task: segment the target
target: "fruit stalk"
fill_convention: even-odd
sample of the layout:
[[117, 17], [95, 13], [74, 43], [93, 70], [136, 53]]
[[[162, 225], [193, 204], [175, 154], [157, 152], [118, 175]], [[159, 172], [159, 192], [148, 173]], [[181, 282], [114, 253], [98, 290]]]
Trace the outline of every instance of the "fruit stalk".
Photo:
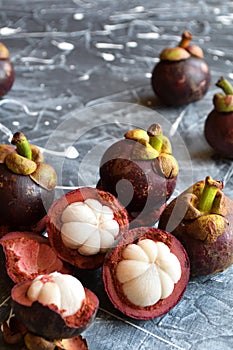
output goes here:
[[219, 189], [222, 190], [223, 188], [223, 183], [220, 181], [213, 180], [210, 176], [207, 176], [205, 180], [205, 185], [200, 198], [198, 208], [201, 212], [209, 213], [210, 212], [213, 205], [214, 200]]
[[180, 42], [178, 46], [185, 49], [188, 47], [192, 39], [192, 34], [188, 31], [186, 29], [182, 35], [181, 41]]
[[233, 88], [231, 84], [228, 80], [223, 77], [222, 77], [217, 81], [216, 86], [221, 88], [225, 93], [227, 95], [233, 95]]
[[18, 154], [30, 160], [32, 160], [32, 153], [30, 145], [28, 142], [27, 138], [25, 136], [22, 132], [16, 132], [13, 136], [11, 143], [16, 146]]
[[162, 146], [163, 142], [163, 138], [162, 129], [160, 125], [158, 124], [152, 124], [147, 131], [147, 133], [149, 137], [149, 142], [152, 147], [159, 152], [161, 151]]

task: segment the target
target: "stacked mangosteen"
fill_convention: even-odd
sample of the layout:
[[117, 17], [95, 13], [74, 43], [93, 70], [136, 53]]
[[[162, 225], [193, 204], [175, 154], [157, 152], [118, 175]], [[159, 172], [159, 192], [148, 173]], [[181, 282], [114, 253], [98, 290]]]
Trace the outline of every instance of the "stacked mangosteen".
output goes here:
[[[220, 272], [233, 264], [233, 202], [223, 192], [223, 183], [209, 177], [194, 184], [167, 205], [175, 187], [179, 172], [178, 162], [173, 155], [170, 141], [163, 133], [161, 125], [154, 123], [145, 130], [139, 128], [127, 131], [122, 139], [106, 150], [100, 162], [100, 179], [96, 187], [83, 187], [67, 193], [54, 202], [54, 189], [56, 185], [56, 173], [50, 165], [44, 163], [42, 155], [36, 146], [29, 144], [25, 136], [19, 131], [13, 136], [12, 145], [0, 145], [0, 222], [1, 228], [0, 251], [6, 272], [13, 284], [11, 294], [14, 316], [2, 324], [5, 341], [19, 343], [23, 338], [26, 349], [33, 349], [36, 343], [39, 349], [87, 349], [87, 345], [80, 335], [94, 320], [99, 304], [98, 297], [76, 278], [80, 271], [102, 268], [102, 279], [106, 293], [114, 306], [129, 317], [145, 320], [161, 316], [177, 304], [185, 292], [190, 276], [206, 275]], [[178, 47], [164, 50], [161, 54], [161, 60], [152, 72], [152, 85], [156, 94], [164, 103], [175, 106], [192, 102], [202, 98], [208, 89], [210, 81], [210, 72], [199, 47], [190, 45], [191, 34], [185, 31]], [[223, 88], [226, 96], [218, 94], [214, 97], [215, 108], [206, 121], [205, 135], [211, 146], [215, 148], [214, 141], [219, 138], [213, 132], [213, 123], [223, 118], [229, 124], [233, 109], [232, 104], [233, 88], [222, 77], [216, 85]], [[222, 155], [233, 157], [228, 143], [221, 148], [216, 148]]]

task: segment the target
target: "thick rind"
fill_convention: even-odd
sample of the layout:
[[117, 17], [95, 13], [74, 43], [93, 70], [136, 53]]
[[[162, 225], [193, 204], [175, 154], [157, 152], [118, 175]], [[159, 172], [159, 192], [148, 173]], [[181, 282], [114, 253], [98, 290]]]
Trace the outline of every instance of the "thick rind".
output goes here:
[[119, 223], [119, 232], [117, 238], [127, 232], [129, 225], [127, 213], [125, 209], [112, 194], [90, 187], [83, 187], [69, 192], [58, 199], [51, 207], [48, 213], [46, 226], [51, 246], [54, 248], [58, 256], [63, 260], [68, 262], [73, 265], [83, 269], [93, 269], [102, 265], [104, 260], [105, 254], [98, 254], [90, 256], [85, 256], [78, 253], [78, 251], [66, 247], [63, 242], [61, 236], [61, 228], [62, 224], [61, 217], [63, 210], [70, 204], [74, 202], [82, 202], [86, 199], [90, 198], [95, 199], [101, 202], [101, 204], [109, 206], [113, 210], [114, 218]]
[[32, 302], [27, 297], [27, 291], [32, 281], [24, 281], [14, 286], [11, 293], [13, 310], [17, 318], [27, 329], [29, 331], [47, 339], [51, 340], [74, 337], [80, 334], [87, 328], [88, 328], [94, 319], [99, 305], [99, 301], [96, 295], [90, 290], [85, 288], [86, 297], [81, 308], [74, 315], [68, 316], [63, 318], [55, 305], [46, 306], [38, 302]]
[[[113, 305], [124, 314], [136, 319], [147, 320], [160, 316], [166, 313], [178, 303], [184, 293], [188, 283], [190, 274], [190, 267], [188, 255], [179, 241], [172, 235], [160, 229], [154, 228], [141, 227], [130, 230], [124, 237], [120, 238], [116, 247], [112, 251], [107, 254], [103, 268], [103, 281], [106, 292]], [[145, 307], [136, 306], [129, 301], [124, 295], [121, 284], [119, 282], [116, 277], [116, 267], [118, 262], [122, 260], [122, 252], [128, 244], [135, 243], [142, 239], [146, 239], [147, 238], [156, 241], [160, 241], [168, 245], [170, 251], [176, 255], [181, 265], [181, 279], [175, 284], [174, 289], [171, 295], [151, 306]]]
[[[18, 283], [28, 279], [32, 279], [39, 275], [56, 271], [65, 272], [62, 260], [58, 258], [53, 250], [50, 245], [48, 238], [44, 237], [32, 232], [12, 232], [8, 233], [0, 239], [0, 244], [2, 245], [3, 249], [6, 259], [6, 268], [8, 275], [14, 283]], [[31, 255], [24, 258], [23, 254], [24, 254], [23, 248], [30, 246], [31, 244], [31, 252], [26, 253]], [[10, 247], [13, 245], [19, 247], [22, 246], [22, 255], [18, 255], [20, 254]], [[25, 264], [25, 271], [20, 270], [20, 264]], [[30, 259], [29, 264], [25, 260], [26, 258]], [[34, 263], [35, 263], [34, 267], [29, 265]]]

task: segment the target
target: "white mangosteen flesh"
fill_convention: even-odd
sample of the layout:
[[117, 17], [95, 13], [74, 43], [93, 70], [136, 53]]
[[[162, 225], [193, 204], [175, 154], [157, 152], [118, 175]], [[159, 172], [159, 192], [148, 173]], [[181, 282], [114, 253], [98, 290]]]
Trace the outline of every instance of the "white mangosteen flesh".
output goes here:
[[122, 285], [123, 292], [129, 301], [135, 305], [142, 307], [145, 307], [153, 305], [161, 299], [165, 299], [173, 292], [174, 286], [179, 280], [181, 276], [181, 266], [177, 257], [173, 254], [165, 243], [148, 239], [142, 239], [136, 244], [130, 244], [124, 249], [122, 254], [123, 258], [118, 264], [116, 270], [116, 276], [118, 280]]
[[58, 272], [54, 272], [46, 275], [40, 275], [35, 278], [32, 282], [27, 292], [27, 296], [32, 302], [37, 301], [42, 304], [47, 306], [51, 305], [55, 305], [59, 310], [60, 314], [65, 317], [75, 314], [81, 307], [83, 302], [85, 298], [85, 292], [84, 288], [81, 283], [78, 279], [70, 275], [66, 274], [62, 274]]
[[113, 244], [115, 239], [119, 232], [119, 224], [114, 218], [114, 214], [112, 209], [106, 205], [102, 205], [97, 199], [87, 199], [83, 202], [76, 202], [72, 203], [65, 208], [61, 216], [62, 225], [61, 230], [61, 237], [65, 246], [71, 249], [77, 249], [78, 253], [87, 256], [94, 255], [100, 253], [106, 253]]

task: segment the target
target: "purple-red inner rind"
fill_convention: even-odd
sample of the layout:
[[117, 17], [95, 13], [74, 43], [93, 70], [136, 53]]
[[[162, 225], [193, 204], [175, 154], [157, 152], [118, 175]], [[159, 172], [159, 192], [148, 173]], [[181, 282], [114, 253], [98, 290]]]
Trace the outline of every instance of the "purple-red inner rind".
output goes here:
[[24, 280], [32, 279], [41, 274], [45, 274], [56, 271], [64, 272], [65, 271], [62, 260], [58, 258], [50, 245], [48, 238], [44, 237], [32, 232], [12, 232], [8, 233], [0, 239], [0, 244], [2, 245], [6, 259], [6, 269], [9, 276], [16, 284]]
[[[188, 255], [179, 241], [172, 235], [160, 229], [143, 227], [141, 228], [136, 228], [129, 231], [124, 237], [119, 239], [117, 246], [107, 255], [103, 267], [103, 280], [106, 292], [113, 305], [123, 313], [133, 318], [145, 320], [154, 318], [162, 315], [167, 312], [179, 302], [188, 284], [190, 273], [190, 267]], [[116, 279], [116, 268], [118, 264], [123, 258], [122, 253], [128, 244], [135, 243], [143, 239], [151, 239], [154, 241], [160, 241], [164, 243], [169, 247], [170, 251], [176, 255], [181, 265], [181, 279], [175, 284], [174, 289], [171, 295], [164, 299], [159, 300], [156, 304], [146, 307], [137, 306], [131, 303], [123, 293], [122, 284]]]
[[66, 247], [63, 242], [61, 236], [61, 229], [62, 225], [61, 216], [65, 208], [70, 204], [76, 202], [82, 202], [89, 198], [95, 199], [101, 202], [101, 204], [109, 206], [113, 211], [114, 215], [114, 219], [118, 222], [120, 230], [117, 238], [126, 232], [127, 232], [129, 225], [127, 213], [125, 209], [112, 194], [90, 187], [83, 187], [85, 188], [80, 188], [67, 193], [57, 200], [51, 207], [48, 213], [47, 228], [48, 236], [51, 244], [60, 258], [68, 262], [73, 265], [83, 269], [93, 269], [102, 265], [104, 260], [105, 254], [101, 253], [89, 256], [85, 256], [78, 253], [77, 249], [71, 249]]
[[75, 337], [83, 332], [91, 324], [95, 317], [99, 305], [99, 301], [96, 295], [90, 290], [85, 288], [86, 297], [81, 307], [74, 315], [63, 317], [59, 312], [58, 308], [54, 305], [44, 305], [37, 301], [33, 302], [29, 300], [26, 293], [31, 284], [31, 281], [24, 281], [14, 286], [11, 293], [13, 310], [17, 318], [27, 329], [29, 331], [50, 340]]

